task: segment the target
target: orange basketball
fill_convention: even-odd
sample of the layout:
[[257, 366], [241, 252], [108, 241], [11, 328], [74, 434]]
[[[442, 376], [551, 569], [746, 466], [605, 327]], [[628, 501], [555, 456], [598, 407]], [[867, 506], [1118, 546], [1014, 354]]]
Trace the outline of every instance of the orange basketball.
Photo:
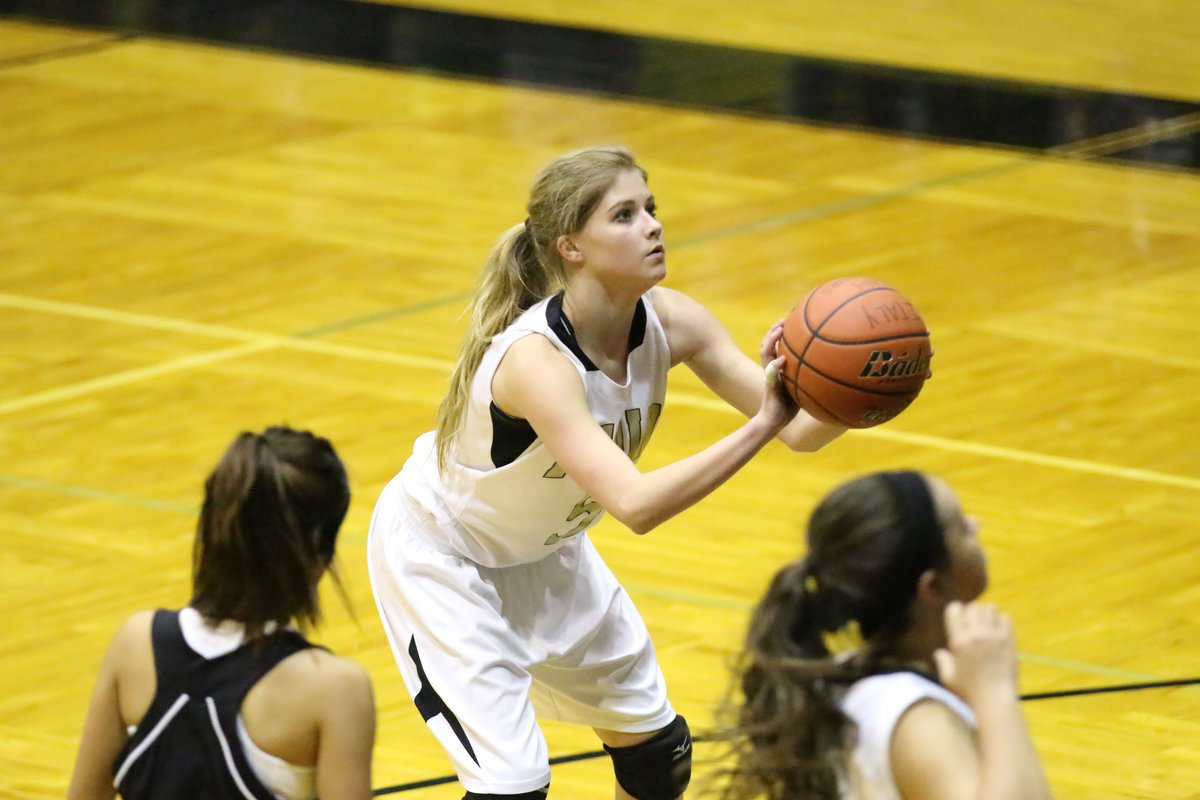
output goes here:
[[858, 428], [871, 427], [890, 420], [912, 403], [929, 376], [932, 351], [928, 330], [915, 306], [895, 289], [873, 279], [861, 277], [837, 278], [815, 288], [791, 311], [784, 323], [780, 352], [786, 359], [781, 375], [790, 394], [802, 408], [818, 420]]

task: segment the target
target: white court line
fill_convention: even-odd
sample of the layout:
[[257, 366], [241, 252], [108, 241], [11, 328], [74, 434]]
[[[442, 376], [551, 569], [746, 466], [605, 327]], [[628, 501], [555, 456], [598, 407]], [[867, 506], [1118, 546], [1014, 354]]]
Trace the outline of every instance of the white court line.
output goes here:
[[269, 342], [251, 342], [235, 346], [179, 358], [149, 366], [132, 369], [73, 384], [20, 397], [0, 404], [0, 416], [64, 400], [68, 400], [116, 387], [124, 386], [160, 376], [268, 350], [275, 346]]
[[[1200, 478], [1196, 478], [1135, 468], [1130, 468], [1099, 462], [1049, 455], [1018, 449], [896, 430], [883, 427], [851, 430], [847, 435], [879, 439], [947, 451], [964, 453], [1003, 460], [1150, 483], [1200, 490]], [[677, 391], [668, 394], [671, 405], [735, 414], [741, 414], [719, 399]]]
[[47, 300], [0, 293], [0, 306], [83, 319], [88, 319], [186, 334], [237, 340], [306, 352], [343, 356], [349, 358], [450, 371], [453, 367], [453, 361], [408, 354], [394, 353], [353, 346], [324, 342], [293, 336], [261, 333], [223, 326], [148, 315], [68, 302]]
[[[155, 329], [242, 340], [245, 344], [176, 359], [22, 397], [0, 404], [0, 415], [172, 373], [275, 348], [279, 348], [449, 372], [454, 364], [449, 360], [322, 342], [296, 337], [259, 334], [238, 329], [113, 310], [79, 304], [42, 300], [0, 293], [0, 305], [81, 318], [101, 320]], [[952, 452], [957, 452], [1021, 463], [1200, 491], [1200, 478], [1043, 454], [1018, 449], [877, 427], [851, 431], [849, 435], [874, 438]], [[668, 394], [672, 405], [736, 415], [740, 413], [716, 397], [673, 391]]]
[[239, 329], [172, 318], [167, 318], [69, 302], [49, 300], [5, 293], [0, 293], [0, 305], [25, 310], [84, 319], [88, 319], [189, 334], [246, 341], [256, 341], [268, 337]]

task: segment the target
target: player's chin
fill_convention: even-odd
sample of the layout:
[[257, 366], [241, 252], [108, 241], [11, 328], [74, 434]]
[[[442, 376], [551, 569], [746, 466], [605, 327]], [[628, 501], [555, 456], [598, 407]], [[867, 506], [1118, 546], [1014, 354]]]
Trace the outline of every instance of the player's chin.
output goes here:
[[648, 266], [649, 271], [656, 281], [662, 280], [666, 276], [667, 270], [665, 255], [660, 252], [646, 258], [645, 261]]

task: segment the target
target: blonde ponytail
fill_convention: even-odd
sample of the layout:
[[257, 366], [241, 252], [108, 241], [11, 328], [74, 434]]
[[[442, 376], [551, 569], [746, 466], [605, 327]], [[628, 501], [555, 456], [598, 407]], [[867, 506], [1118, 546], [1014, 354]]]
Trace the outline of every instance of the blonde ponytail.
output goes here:
[[561, 288], [558, 281], [542, 266], [526, 224], [519, 224], [509, 229], [494, 246], [486, 261], [480, 286], [470, 306], [471, 322], [450, 380], [449, 392], [439, 406], [436, 431], [436, 446], [439, 469], [444, 471], [449, 461], [451, 444], [463, 425], [472, 381], [484, 353], [494, 337], [505, 329], [525, 310]]
[[528, 205], [529, 219], [504, 233], [487, 258], [480, 285], [471, 306], [471, 322], [450, 380], [449, 392], [438, 409], [435, 439], [439, 470], [444, 472], [450, 461], [453, 442], [463, 427], [473, 379], [485, 351], [494, 337], [507, 328], [523, 311], [566, 286], [566, 268], [555, 246], [559, 237], [580, 230], [617, 177], [622, 171], [635, 170], [646, 176], [626, 149], [619, 147], [596, 147], [563, 155], [543, 169], [533, 184]]

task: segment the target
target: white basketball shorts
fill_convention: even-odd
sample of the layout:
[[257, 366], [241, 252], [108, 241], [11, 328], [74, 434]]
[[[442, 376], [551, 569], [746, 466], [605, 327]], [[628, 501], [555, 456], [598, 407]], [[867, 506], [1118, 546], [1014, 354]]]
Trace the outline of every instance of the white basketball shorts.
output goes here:
[[405, 683], [424, 719], [447, 751], [466, 790], [479, 793], [516, 794], [544, 787], [550, 779], [547, 745], [536, 721], [538, 717], [629, 733], [653, 732], [675, 719], [647, 629], [634, 605], [584, 533], [537, 562], [492, 569], [447, 551], [432, 515], [413, 507], [396, 481], [391, 484], [379, 499], [371, 524], [368, 546], [370, 580], [381, 619]]

